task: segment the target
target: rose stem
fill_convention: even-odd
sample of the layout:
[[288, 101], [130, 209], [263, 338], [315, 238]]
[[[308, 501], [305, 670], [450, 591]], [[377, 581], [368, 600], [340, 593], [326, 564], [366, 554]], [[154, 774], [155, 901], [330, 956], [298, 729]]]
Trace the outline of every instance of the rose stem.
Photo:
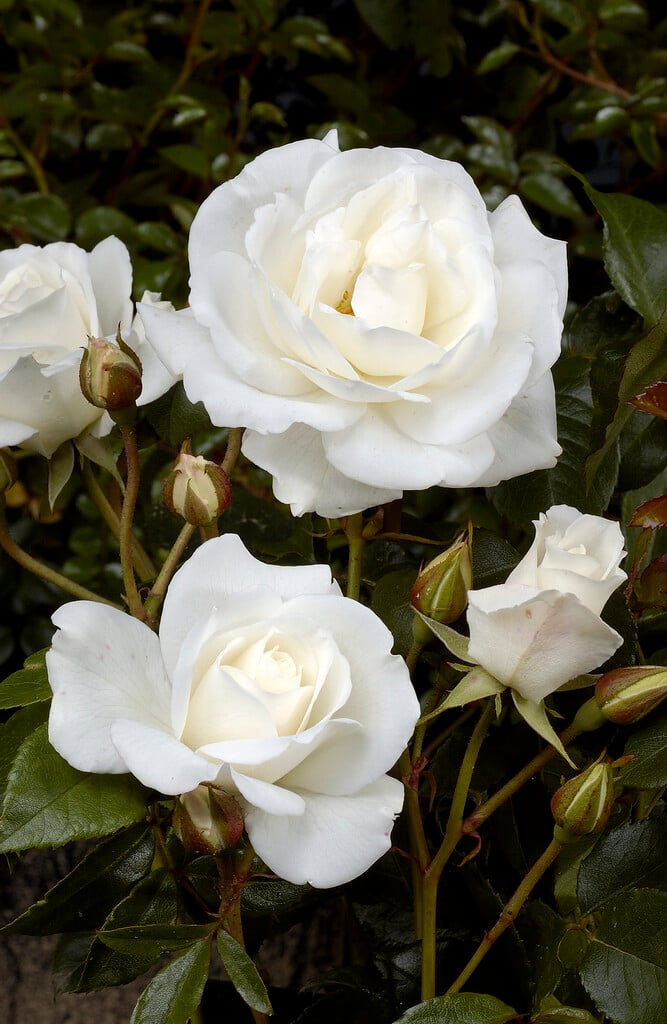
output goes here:
[[133, 566], [133, 522], [139, 490], [140, 476], [140, 466], [136, 434], [132, 426], [119, 425], [125, 450], [127, 467], [126, 487], [121, 510], [119, 541], [121, 566], [127, 601], [131, 615], [145, 621], [146, 615], [137, 587]]
[[[461, 826], [462, 834], [469, 834], [476, 831], [493, 813], [509, 799], [543, 767], [557, 755], [558, 751], [553, 746], [547, 746], [530, 761], [490, 798], [478, 806], [463, 822]], [[571, 723], [559, 736], [563, 746], [567, 746], [581, 731]]]
[[348, 541], [349, 553], [346, 596], [355, 600], [359, 600], [361, 584], [361, 577], [362, 557], [365, 541], [362, 533], [363, 523], [362, 512], [345, 517], [344, 531]]
[[144, 609], [147, 622], [153, 629], [157, 623], [158, 613], [166, 592], [168, 584], [180, 561], [183, 554], [196, 530], [196, 527], [186, 523], [182, 528], [161, 568], [146, 600]]
[[227, 446], [223, 460], [220, 464], [222, 469], [229, 475], [235, 467], [241, 452], [241, 445], [243, 434], [243, 428], [230, 428], [228, 435]]
[[116, 608], [122, 607], [69, 579], [57, 571], [45, 565], [30, 555], [14, 541], [9, 532], [4, 511], [4, 505], [0, 500], [0, 547], [15, 561], [24, 568], [48, 583], [52, 584], [74, 597], [83, 600], [92, 600]]
[[[83, 469], [83, 475], [90, 496], [113, 535], [118, 539], [120, 534], [120, 520], [95, 476], [89, 461], [85, 459]], [[152, 561], [135, 536], [133, 536], [132, 548], [133, 562], [136, 571], [141, 581], [152, 579], [157, 575], [157, 571]]]
[[[248, 844], [238, 864], [232, 867], [232, 878], [228, 880], [228, 870], [233, 854], [220, 856], [216, 858], [220, 875], [224, 886], [231, 884], [233, 888], [233, 899], [226, 904], [223, 890], [223, 897], [221, 905], [221, 912], [224, 916], [224, 922], [229, 933], [245, 951], [245, 943], [243, 931], [241, 909], [241, 896], [254, 855], [253, 847]], [[256, 1024], [269, 1024], [269, 1019], [266, 1014], [253, 1008], [249, 1007]]]
[[563, 847], [557, 840], [553, 839], [528, 872], [510, 899], [505, 905], [496, 923], [490, 931], [486, 932], [477, 949], [457, 978], [447, 991], [447, 995], [458, 992], [466, 982], [497, 940], [514, 921], [519, 911], [535, 886], [556, 859]]
[[436, 921], [438, 888], [441, 875], [461, 836], [461, 823], [472, 776], [479, 753], [494, 714], [494, 700], [488, 700], [484, 706], [469, 740], [459, 771], [442, 844], [425, 872], [422, 890], [423, 912], [422, 967], [422, 1001], [434, 997], [436, 990]]

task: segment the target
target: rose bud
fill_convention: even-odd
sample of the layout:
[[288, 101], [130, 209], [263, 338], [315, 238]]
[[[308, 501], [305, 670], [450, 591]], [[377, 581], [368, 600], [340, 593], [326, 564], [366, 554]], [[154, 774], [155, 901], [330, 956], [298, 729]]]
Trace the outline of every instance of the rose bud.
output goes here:
[[615, 669], [601, 676], [596, 685], [595, 698], [602, 714], [606, 719], [620, 725], [630, 724], [639, 720], [660, 704], [667, 694], [667, 668], [663, 666], [638, 666]]
[[16, 461], [8, 449], [0, 449], [0, 495], [4, 495], [16, 482], [18, 478], [18, 473]]
[[613, 778], [610, 764], [597, 762], [567, 782], [552, 796], [551, 809], [555, 821], [554, 836], [558, 841], [565, 844], [575, 842], [581, 837], [601, 832], [608, 822], [614, 800]]
[[111, 413], [117, 412], [134, 406], [142, 391], [142, 369], [141, 362], [133, 351], [122, 339], [119, 327], [115, 343], [103, 338], [88, 337], [88, 347], [84, 350], [79, 369], [79, 378], [81, 390], [84, 396], [90, 403]]
[[439, 622], [447, 624], [458, 619], [467, 606], [467, 594], [472, 585], [472, 563], [470, 550], [471, 530], [466, 534], [462, 533], [449, 548], [438, 556], [422, 569], [417, 578], [411, 592], [411, 603], [416, 610]]
[[219, 465], [206, 460], [202, 455], [194, 456], [190, 453], [188, 442], [185, 442], [172, 470], [166, 479], [163, 488], [163, 497], [168, 509], [174, 514], [181, 516], [188, 523], [195, 526], [206, 526], [213, 522], [227, 507], [231, 499], [231, 485], [228, 475]]
[[182, 843], [189, 851], [202, 854], [215, 854], [231, 848], [240, 840], [244, 830], [243, 814], [239, 804], [231, 794], [211, 786], [201, 785], [194, 790], [180, 796], [176, 802], [173, 817], [173, 828]]

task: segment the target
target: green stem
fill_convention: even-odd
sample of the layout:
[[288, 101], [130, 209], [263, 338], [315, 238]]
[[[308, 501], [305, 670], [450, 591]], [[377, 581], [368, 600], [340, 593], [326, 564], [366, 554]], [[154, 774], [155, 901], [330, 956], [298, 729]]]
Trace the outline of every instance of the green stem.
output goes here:
[[120, 519], [119, 543], [121, 567], [126, 596], [130, 613], [139, 619], [145, 620], [146, 616], [138, 590], [133, 565], [133, 523], [140, 483], [140, 464], [136, 434], [133, 427], [120, 425], [120, 430], [125, 450], [127, 467], [127, 478]]
[[362, 558], [365, 541], [362, 535], [363, 523], [362, 513], [357, 513], [346, 517], [344, 528], [349, 547], [349, 554], [346, 596], [358, 601], [360, 597]]
[[[253, 847], [248, 844], [239, 862], [233, 866], [231, 882], [233, 887], [234, 897], [230, 903], [224, 908], [224, 918], [226, 929], [233, 938], [245, 949], [241, 910], [241, 895], [254, 855]], [[269, 1024], [269, 1018], [263, 1012], [250, 1008], [255, 1024]], [[219, 867], [223, 868], [222, 872], [223, 880], [227, 873], [224, 865], [219, 864], [227, 855], [218, 858]]]
[[11, 558], [28, 571], [47, 582], [56, 586], [73, 597], [83, 600], [90, 600], [120, 609], [119, 605], [74, 582], [55, 570], [45, 565], [30, 555], [14, 541], [9, 532], [4, 513], [4, 507], [0, 502], [0, 546]]
[[32, 151], [25, 144], [18, 133], [14, 129], [5, 114], [0, 111], [0, 126], [28, 167], [38, 189], [41, 194], [45, 195], [49, 193], [49, 188], [45, 173], [40, 162]]
[[[84, 460], [83, 474], [90, 496], [113, 535], [118, 539], [120, 535], [120, 519], [100, 485], [93, 471], [89, 460]], [[133, 564], [140, 580], [144, 581], [155, 578], [157, 571], [152, 561], [137, 539], [133, 535], [132, 552]]]
[[229, 475], [233, 470], [240, 456], [243, 433], [243, 428], [231, 428], [229, 431], [226, 451], [220, 467]]
[[422, 892], [423, 906], [422, 973], [422, 1001], [434, 997], [436, 992], [436, 927], [438, 887], [442, 873], [462, 834], [463, 815], [474, 768], [482, 745], [494, 713], [494, 700], [487, 700], [468, 743], [459, 771], [442, 844], [425, 873]]
[[185, 550], [197, 528], [189, 524], [185, 524], [181, 530], [164, 563], [146, 600], [144, 608], [147, 622], [153, 629], [157, 622], [160, 608], [165, 596], [168, 585], [180, 561]]
[[542, 854], [530, 869], [510, 899], [504, 907], [496, 923], [490, 931], [485, 934], [477, 949], [467, 964], [447, 991], [447, 995], [458, 992], [462, 988], [493, 945], [514, 922], [518, 913], [535, 886], [557, 858], [562, 848], [561, 844], [553, 838]]
[[[476, 808], [473, 813], [466, 818], [462, 825], [463, 834], [475, 833], [481, 825], [552, 759], [557, 756], [558, 752], [553, 746], [548, 746], [539, 753], [517, 773], [500, 789], [487, 800]], [[582, 730], [576, 728], [572, 722], [559, 736], [563, 746], [567, 746]]]

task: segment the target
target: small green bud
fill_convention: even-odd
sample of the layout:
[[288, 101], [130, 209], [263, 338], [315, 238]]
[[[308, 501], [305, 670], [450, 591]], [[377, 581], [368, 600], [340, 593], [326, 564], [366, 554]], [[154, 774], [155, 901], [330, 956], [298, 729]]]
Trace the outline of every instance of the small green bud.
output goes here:
[[174, 514], [181, 516], [188, 523], [195, 526], [206, 526], [216, 520], [229, 504], [231, 499], [231, 484], [227, 473], [215, 463], [205, 460], [203, 456], [192, 456], [187, 440], [163, 486], [163, 497], [168, 509]]
[[598, 761], [560, 787], [551, 799], [551, 809], [555, 822], [554, 837], [563, 844], [575, 842], [582, 837], [601, 832], [605, 827], [609, 819], [614, 800], [614, 790], [612, 770], [609, 764]]
[[123, 341], [119, 327], [115, 343], [102, 338], [89, 337], [88, 346], [84, 351], [79, 368], [79, 378], [81, 390], [85, 398], [93, 405], [110, 413], [118, 412], [134, 406], [141, 393], [142, 387], [142, 366], [137, 356]]
[[608, 720], [620, 725], [630, 724], [639, 720], [660, 704], [667, 694], [667, 668], [663, 666], [638, 666], [615, 669], [601, 676], [596, 685], [595, 698], [604, 717]]
[[0, 495], [4, 495], [16, 482], [18, 478], [18, 471], [16, 461], [7, 447], [0, 450]]
[[235, 798], [225, 791], [209, 785], [200, 785], [194, 790], [180, 796], [176, 801], [173, 817], [174, 830], [186, 849], [199, 854], [216, 854], [234, 847], [243, 835], [244, 825], [242, 810]]
[[[411, 591], [411, 603], [415, 609], [438, 622], [448, 624], [458, 619], [468, 604], [467, 594], [472, 585], [471, 527], [466, 534], [461, 534], [448, 549], [439, 555], [421, 570]], [[428, 628], [415, 616], [414, 630], [416, 640], [423, 640], [417, 632]], [[429, 640], [431, 635], [429, 630], [428, 635]]]

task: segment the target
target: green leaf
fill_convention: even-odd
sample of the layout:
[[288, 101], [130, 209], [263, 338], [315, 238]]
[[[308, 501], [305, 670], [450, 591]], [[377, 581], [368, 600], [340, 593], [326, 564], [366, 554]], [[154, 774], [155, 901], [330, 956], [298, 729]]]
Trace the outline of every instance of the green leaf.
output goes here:
[[509, 41], [505, 41], [487, 53], [478, 66], [477, 71], [478, 74], [484, 74], [502, 67], [507, 64], [520, 49], [518, 45]]
[[634, 755], [634, 759], [622, 774], [621, 780], [625, 786], [650, 789], [664, 787], [667, 783], [667, 712], [657, 717], [653, 717], [646, 726], [636, 731], [627, 742], [624, 753]]
[[126, 894], [131, 887], [150, 870], [154, 849], [151, 833], [142, 822], [98, 844], [66, 877], [47, 892], [43, 898], [1, 930], [6, 933], [13, 934], [48, 935], [73, 929], [79, 931], [94, 928], [103, 923], [109, 912]]
[[598, 191], [581, 178], [587, 194], [604, 220], [604, 251], [605, 267], [615, 288], [627, 303], [653, 325], [659, 320], [667, 303], [667, 250], [664, 241], [667, 236], [667, 212], [642, 199], [620, 194], [606, 194]]
[[167, 160], [182, 170], [199, 178], [208, 178], [210, 170], [209, 162], [201, 149], [194, 146], [183, 144], [177, 144], [161, 148], [158, 152]]
[[67, 236], [70, 226], [70, 214], [68, 206], [63, 199], [55, 195], [44, 195], [37, 193], [31, 193], [5, 205], [0, 216], [1, 221], [14, 227], [23, 229], [33, 241], [46, 243], [63, 240]]
[[520, 183], [520, 190], [523, 196], [545, 210], [557, 216], [576, 221], [583, 217], [583, 212], [569, 187], [556, 175], [544, 172], [524, 175]]
[[110, 235], [115, 235], [127, 244], [133, 244], [135, 236], [135, 222], [128, 215], [113, 207], [100, 206], [86, 211], [79, 216], [76, 223], [75, 234], [77, 242], [83, 247], [90, 250], [101, 241]]
[[667, 975], [664, 953], [667, 942], [667, 894], [653, 889], [637, 889], [605, 905], [597, 930], [590, 938], [589, 948], [579, 970], [582, 982], [599, 1010], [615, 1021], [625, 1024], [645, 1024], [667, 1020]]
[[438, 997], [429, 1000], [407, 1010], [394, 1024], [505, 1024], [516, 1017], [516, 1010], [490, 995], [464, 992]]
[[44, 723], [23, 742], [13, 762], [9, 776], [3, 814], [0, 824], [0, 852], [47, 846], [59, 846], [71, 840], [104, 836], [144, 818], [146, 811], [145, 789], [131, 776], [87, 774], [74, 769], [58, 755], [48, 741], [47, 727]]
[[154, 959], [165, 953], [191, 946], [195, 941], [206, 938], [215, 929], [215, 924], [198, 925], [194, 924], [161, 924], [133, 925], [111, 929], [105, 929], [98, 932], [98, 938], [107, 946], [116, 951]]
[[30, 735], [45, 722], [49, 712], [49, 705], [44, 701], [39, 701], [14, 713], [6, 724], [0, 725], [0, 807], [4, 801], [11, 770], [15, 759], [21, 746]]
[[404, 0], [355, 0], [355, 4], [361, 16], [366, 23], [390, 50], [395, 50], [405, 44], [408, 31], [407, 16]]
[[59, 496], [68, 482], [74, 469], [74, 448], [71, 441], [66, 441], [57, 448], [48, 461], [48, 495], [49, 505], [52, 511]]
[[415, 581], [416, 569], [399, 569], [382, 575], [374, 588], [371, 600], [371, 608], [382, 620], [394, 636], [394, 652], [406, 656], [413, 642], [412, 626], [414, 619], [414, 611], [410, 601], [411, 590]]
[[234, 986], [248, 1006], [260, 1012], [271, 1015], [273, 1011], [266, 988], [260, 976], [254, 963], [245, 950], [228, 932], [221, 930], [217, 936], [217, 946], [223, 964]]
[[244, 913], [253, 916], [259, 916], [289, 913], [312, 902], [317, 899], [317, 892], [308, 884], [299, 885], [279, 879], [268, 878], [249, 882], [244, 888], [242, 896], [242, 908]]
[[462, 661], [470, 662], [471, 660], [468, 655], [469, 638], [460, 634], [450, 627], [444, 624], [440, 623], [417, 611], [416, 613], [419, 617], [428, 627], [442, 642], [448, 649], [456, 657]]
[[609, 899], [616, 898], [635, 888], [653, 887], [658, 889], [667, 887], [667, 820], [661, 818], [637, 822], [628, 822], [602, 836], [589, 854], [582, 862], [578, 879], [578, 899], [582, 911], [587, 914], [599, 909]]
[[48, 680], [45, 662], [45, 654], [48, 649], [44, 649], [26, 661], [24, 668], [15, 672], [0, 683], [0, 709], [7, 709], [27, 705], [51, 699], [52, 693]]
[[208, 974], [211, 939], [207, 938], [195, 943], [168, 963], [155, 977], [140, 997], [131, 1018], [130, 1024], [186, 1024], [198, 1008]]

